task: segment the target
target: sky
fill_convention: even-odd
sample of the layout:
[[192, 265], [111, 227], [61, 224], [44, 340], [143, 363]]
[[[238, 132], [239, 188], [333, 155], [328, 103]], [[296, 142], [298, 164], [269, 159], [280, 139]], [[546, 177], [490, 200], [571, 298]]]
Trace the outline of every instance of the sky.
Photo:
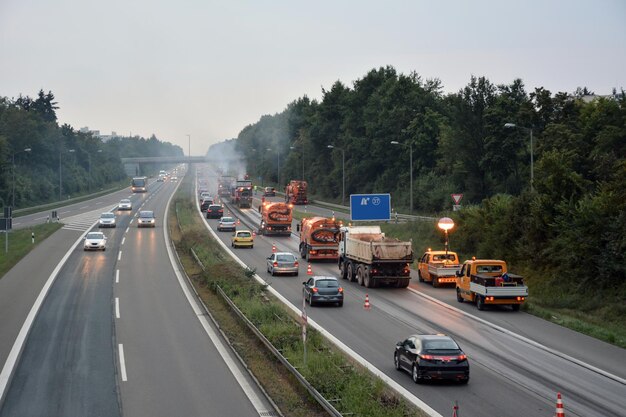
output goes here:
[[508, 84], [521, 77], [528, 92], [539, 86], [554, 92], [572, 92], [583, 85], [597, 94], [610, 94], [613, 88], [626, 88], [626, 0], [507, 0], [312, 1], [114, 0], [0, 0], [0, 96], [15, 98], [21, 95], [36, 96], [39, 90], [52, 91], [58, 103], [58, 123], [68, 123], [76, 129], [86, 126], [103, 134], [155, 136], [181, 146], [186, 152], [191, 141], [191, 155], [204, 155], [211, 144], [235, 137], [245, 126], [255, 123], [262, 115], [280, 113], [291, 102], [304, 95], [316, 100], [338, 80], [349, 86], [372, 69], [390, 65], [403, 74], [415, 71], [424, 79], [440, 79], [444, 92], [455, 93], [468, 83], [472, 75], [486, 77], [494, 84]]

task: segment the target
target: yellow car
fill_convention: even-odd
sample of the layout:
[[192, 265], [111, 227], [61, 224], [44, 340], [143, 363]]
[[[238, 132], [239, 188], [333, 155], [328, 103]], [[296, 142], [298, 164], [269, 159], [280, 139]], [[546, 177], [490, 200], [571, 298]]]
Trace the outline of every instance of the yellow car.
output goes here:
[[242, 247], [248, 247], [253, 248], [254, 240], [254, 236], [252, 232], [248, 230], [237, 230], [233, 235], [231, 241], [231, 245], [233, 248]]

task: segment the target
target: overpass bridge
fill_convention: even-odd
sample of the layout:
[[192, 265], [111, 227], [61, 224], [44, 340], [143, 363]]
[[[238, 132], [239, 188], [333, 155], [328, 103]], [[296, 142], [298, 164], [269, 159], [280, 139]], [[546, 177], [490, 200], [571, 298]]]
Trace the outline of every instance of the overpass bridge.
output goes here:
[[183, 163], [187, 164], [198, 163], [211, 163], [218, 164], [226, 162], [231, 162], [242, 161], [243, 158], [206, 156], [163, 156], [159, 157], [141, 157], [121, 158], [121, 161], [128, 176], [136, 176], [141, 174], [140, 165], [142, 164], [161, 165], [174, 164], [179, 164]]

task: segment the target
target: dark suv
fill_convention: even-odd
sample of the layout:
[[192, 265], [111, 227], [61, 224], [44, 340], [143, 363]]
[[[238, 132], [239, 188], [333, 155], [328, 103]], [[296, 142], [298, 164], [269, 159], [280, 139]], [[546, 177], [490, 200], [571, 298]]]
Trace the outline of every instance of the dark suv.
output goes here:
[[215, 202], [214, 201], [212, 197], [206, 197], [201, 200], [201, 211], [206, 211], [210, 205], [211, 205]]
[[210, 205], [209, 205], [206, 211], [206, 218], [221, 218], [223, 215], [223, 208], [221, 205], [217, 204], [212, 204]]

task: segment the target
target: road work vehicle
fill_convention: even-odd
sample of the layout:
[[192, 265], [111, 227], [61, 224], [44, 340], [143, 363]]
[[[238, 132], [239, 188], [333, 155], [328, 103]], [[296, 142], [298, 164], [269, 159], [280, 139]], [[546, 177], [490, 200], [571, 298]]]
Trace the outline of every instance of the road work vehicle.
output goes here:
[[413, 261], [412, 241], [406, 242], [393, 238], [386, 237], [379, 226], [356, 226], [354, 227], [340, 227], [340, 233], [338, 265], [342, 278], [357, 282], [361, 285], [372, 288], [384, 285], [399, 287], [407, 287], [410, 282], [410, 266]]
[[339, 237], [339, 231], [342, 226], [342, 222], [333, 218], [317, 217], [303, 218], [296, 228], [300, 233], [300, 238], [299, 251], [302, 258], [308, 261], [315, 260], [329, 260], [337, 261], [338, 257]]
[[285, 189], [285, 202], [292, 204], [299, 205], [303, 205], [308, 204], [307, 190], [308, 186], [307, 182], [302, 180], [291, 180]]
[[282, 235], [291, 236], [292, 212], [293, 205], [281, 202], [264, 201], [259, 208], [261, 215], [261, 222], [259, 228], [259, 234], [266, 235]]
[[454, 285], [456, 282], [456, 274], [461, 267], [457, 253], [450, 251], [433, 251], [429, 248], [421, 257], [418, 264], [418, 278], [420, 282], [431, 282], [433, 287], [437, 288], [443, 284], [450, 284]]
[[509, 305], [516, 312], [528, 297], [528, 288], [523, 281], [523, 277], [508, 272], [506, 262], [501, 260], [473, 259], [465, 261], [459, 272], [457, 272], [456, 285], [457, 301], [462, 302], [466, 301], [475, 302], [478, 309], [483, 310], [486, 305]]

